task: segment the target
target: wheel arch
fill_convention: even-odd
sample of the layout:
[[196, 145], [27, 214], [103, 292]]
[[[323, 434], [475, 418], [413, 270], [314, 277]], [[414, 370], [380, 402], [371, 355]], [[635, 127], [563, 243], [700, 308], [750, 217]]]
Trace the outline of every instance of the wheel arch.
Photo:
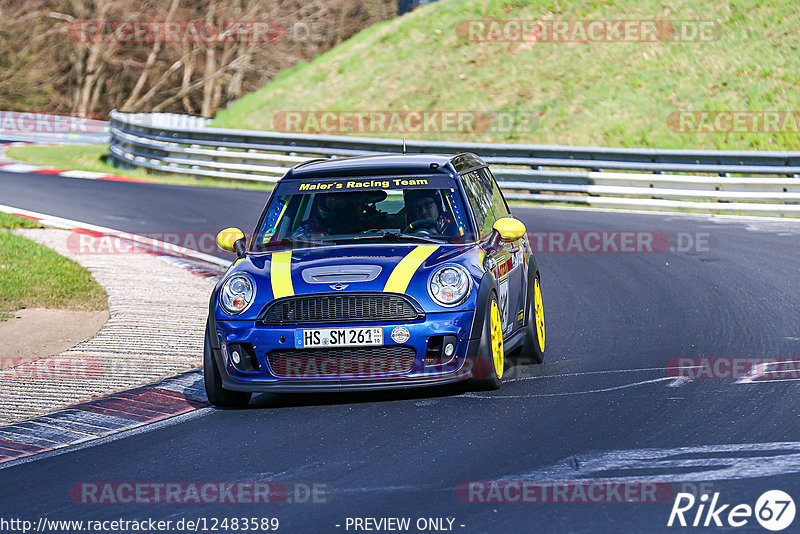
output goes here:
[[530, 320], [529, 313], [531, 306], [531, 300], [533, 299], [534, 287], [534, 280], [538, 277], [540, 277], [540, 273], [538, 263], [534, 255], [530, 254], [528, 258], [528, 264], [526, 286], [525, 315], [525, 319], [524, 326], [526, 326]]
[[493, 275], [489, 272], [485, 272], [478, 286], [476, 297], [475, 311], [470, 331], [469, 339], [477, 339], [481, 337], [484, 323], [489, 304], [489, 297], [493, 291], [497, 296], [497, 284]]

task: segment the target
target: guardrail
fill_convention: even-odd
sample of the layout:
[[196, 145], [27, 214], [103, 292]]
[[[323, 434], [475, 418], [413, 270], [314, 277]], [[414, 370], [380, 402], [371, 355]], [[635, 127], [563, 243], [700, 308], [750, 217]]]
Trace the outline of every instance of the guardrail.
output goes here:
[[[606, 148], [420, 141], [409, 140], [406, 144], [407, 153], [445, 153], [474, 152], [491, 164], [494, 174], [510, 199], [550, 202], [564, 202], [602, 207], [649, 209], [676, 209], [697, 212], [800, 216], [800, 152], [739, 151]], [[123, 113], [111, 111], [110, 155], [118, 166], [144, 168], [157, 172], [245, 181], [274, 182], [292, 166], [313, 157], [341, 157], [403, 152], [403, 140], [210, 128], [207, 119], [168, 113]]]

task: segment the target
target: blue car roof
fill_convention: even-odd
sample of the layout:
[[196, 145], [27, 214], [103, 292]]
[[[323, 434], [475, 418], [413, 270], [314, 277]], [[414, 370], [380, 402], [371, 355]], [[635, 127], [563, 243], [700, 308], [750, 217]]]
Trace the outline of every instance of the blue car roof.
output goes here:
[[302, 163], [288, 171], [281, 180], [296, 179], [316, 179], [351, 176], [408, 175], [431, 174], [446, 174], [450, 175], [486, 165], [484, 161], [474, 154], [464, 153], [455, 156], [430, 154], [400, 154], [353, 157], [330, 159], [317, 159]]

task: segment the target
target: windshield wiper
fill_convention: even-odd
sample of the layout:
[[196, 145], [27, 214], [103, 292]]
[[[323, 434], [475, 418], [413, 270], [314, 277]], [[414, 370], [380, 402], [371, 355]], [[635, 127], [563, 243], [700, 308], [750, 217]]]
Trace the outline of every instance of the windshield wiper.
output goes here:
[[413, 240], [440, 244], [443, 242], [444, 238], [437, 239], [432, 237], [387, 230], [383, 231], [370, 234], [360, 234], [354, 235], [350, 238], [354, 240], [375, 239], [380, 239], [396, 241], [400, 241], [405, 238]]

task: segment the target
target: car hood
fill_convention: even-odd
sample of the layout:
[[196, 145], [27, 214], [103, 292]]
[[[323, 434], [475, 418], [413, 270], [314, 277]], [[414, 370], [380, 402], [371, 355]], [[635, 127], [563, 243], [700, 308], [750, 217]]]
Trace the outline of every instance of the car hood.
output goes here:
[[[483, 257], [479, 245], [391, 244], [371, 244], [367, 245], [343, 245], [283, 251], [249, 256], [232, 267], [228, 274], [235, 272], [246, 272], [254, 278], [257, 289], [255, 302], [250, 308], [251, 312], [239, 317], [244, 319], [259, 311], [270, 302], [277, 298], [324, 293], [375, 292], [386, 292], [406, 294], [413, 298], [427, 311], [446, 311], [429, 298], [426, 281], [432, 270], [444, 263], [456, 263], [462, 265], [479, 281], [482, 274], [481, 263]], [[463, 306], [468, 308], [472, 299], [467, 299]]]

